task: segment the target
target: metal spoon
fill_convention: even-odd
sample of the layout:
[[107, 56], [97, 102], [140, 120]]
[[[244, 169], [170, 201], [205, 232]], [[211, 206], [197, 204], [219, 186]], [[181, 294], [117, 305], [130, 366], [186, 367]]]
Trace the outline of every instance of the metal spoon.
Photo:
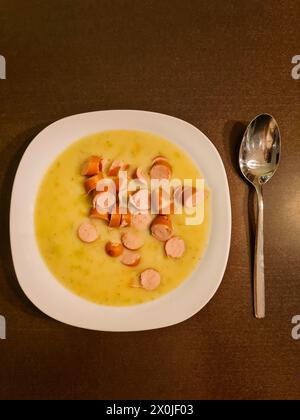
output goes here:
[[264, 206], [263, 201], [262, 186], [271, 179], [278, 167], [280, 158], [281, 144], [280, 132], [277, 124], [275, 120], [271, 115], [265, 114], [261, 114], [254, 119], [249, 125], [246, 130], [240, 147], [239, 162], [240, 168], [245, 178], [255, 187], [258, 198], [258, 204], [257, 223], [254, 270], [254, 298], [255, 314], [256, 318], [265, 318], [265, 290], [264, 267], [264, 245], [263, 222], [263, 212]]

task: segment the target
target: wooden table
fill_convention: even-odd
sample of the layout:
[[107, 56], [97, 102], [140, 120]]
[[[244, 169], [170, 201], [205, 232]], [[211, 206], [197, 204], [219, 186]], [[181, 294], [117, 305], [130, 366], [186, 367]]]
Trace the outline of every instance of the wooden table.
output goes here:
[[[300, 5], [299, 1], [265, 0], [214, 1], [194, 0], [43, 0], [14, 1], [2, 0], [0, 7], [0, 52], [7, 60], [7, 80], [0, 80], [0, 201], [1, 205], [0, 278], [0, 313], [7, 319], [7, 341], [0, 341], [0, 397], [4, 399], [119, 399], [279, 399], [300, 398], [300, 342], [291, 339], [292, 317], [300, 312], [300, 187], [300, 82], [291, 77], [291, 58], [300, 53], [299, 19]], [[156, 331], [124, 334], [90, 332], [63, 325], [41, 314], [21, 292], [14, 274], [10, 253], [8, 220], [11, 189], [15, 171], [23, 151], [36, 134], [50, 123], [67, 115], [94, 110], [123, 109], [151, 110], [177, 116], [199, 127], [213, 142], [222, 156], [230, 183], [233, 217], [232, 245], [228, 266], [221, 288], [207, 307], [191, 319], [179, 325]], [[266, 241], [267, 319], [261, 322], [254, 319], [252, 310], [251, 265], [253, 238], [249, 223], [247, 204], [250, 190], [237, 171], [237, 149], [245, 123], [261, 112], [273, 113], [280, 125], [283, 142], [283, 158], [278, 173], [265, 189], [266, 217], [265, 233]]]

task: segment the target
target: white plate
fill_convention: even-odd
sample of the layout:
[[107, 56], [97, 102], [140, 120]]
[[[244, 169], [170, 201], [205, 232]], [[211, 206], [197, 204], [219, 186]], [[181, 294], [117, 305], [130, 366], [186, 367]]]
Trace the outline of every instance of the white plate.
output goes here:
[[[203, 133], [193, 126], [183, 121], [170, 116], [149, 112], [124, 110], [94, 112], [72, 116], [56, 122], [45, 129], [31, 142], [22, 159], [18, 169], [13, 187], [10, 216], [10, 231], [12, 252], [15, 269], [20, 285], [27, 296], [40, 310], [51, 317], [64, 323], [83, 328], [106, 331], [132, 331], [154, 329], [169, 326], [183, 321], [194, 315], [206, 305], [216, 292], [222, 280], [226, 266], [230, 247], [231, 229], [231, 210], [229, 190], [225, 170], [219, 154], [213, 145]], [[200, 168], [212, 193], [212, 224], [209, 243], [204, 256], [194, 272], [180, 287], [156, 301], [129, 307], [110, 307], [93, 304], [75, 295], [60, 284], [49, 271], [40, 254], [35, 237], [34, 224], [34, 208], [39, 187], [47, 169], [61, 152], [79, 138], [97, 132], [115, 129], [129, 129], [153, 132], [172, 141], [186, 151]]]

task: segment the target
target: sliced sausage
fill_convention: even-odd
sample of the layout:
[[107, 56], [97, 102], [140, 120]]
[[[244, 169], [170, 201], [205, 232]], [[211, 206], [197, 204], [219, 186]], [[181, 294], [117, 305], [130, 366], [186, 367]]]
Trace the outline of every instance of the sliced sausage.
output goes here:
[[109, 176], [116, 176], [118, 175], [120, 170], [124, 171], [130, 166], [122, 160], [115, 160], [110, 167], [108, 173]]
[[168, 240], [172, 235], [172, 233], [173, 229], [171, 220], [169, 216], [165, 215], [159, 215], [155, 217], [156, 218], [152, 221], [151, 228], [151, 232], [154, 237], [158, 240], [164, 242]]
[[122, 216], [119, 211], [118, 207], [116, 207], [113, 211], [110, 216], [109, 225], [109, 227], [114, 228], [119, 228], [121, 224], [121, 218]]
[[150, 206], [150, 198], [148, 189], [141, 189], [133, 194], [129, 199], [129, 204], [132, 211], [132, 213], [140, 212], [142, 211], [143, 212], [149, 210]]
[[162, 215], [170, 215], [175, 213], [175, 206], [173, 201], [170, 201], [170, 203], [166, 205], [161, 204], [159, 208], [159, 214]]
[[147, 179], [144, 173], [142, 168], [138, 167], [135, 171], [133, 175], [133, 179], [135, 179], [139, 181], [143, 184], [147, 184]]
[[183, 203], [183, 187], [181, 186], [179, 186], [175, 189], [174, 194], [174, 200], [178, 203], [182, 205]]
[[[115, 184], [115, 189], [117, 193], [121, 192], [123, 193], [127, 191], [125, 190], [128, 190], [128, 185], [130, 181], [130, 179], [128, 176], [127, 179], [123, 177], [116, 177], [118, 178], [114, 178], [114, 180], [113, 180]], [[127, 192], [128, 195], [128, 191]]]
[[92, 176], [98, 174], [100, 171], [101, 173], [101, 157], [97, 156], [92, 156], [88, 158], [83, 165], [81, 172], [81, 175], [86, 176]]
[[109, 214], [106, 210], [106, 212], [99, 212], [96, 207], [95, 209], [94, 207], [90, 209], [89, 217], [91, 218], [103, 220], [107, 222], [109, 221]]
[[171, 165], [167, 162], [160, 162], [162, 163], [157, 163], [152, 166], [150, 171], [150, 175], [151, 179], [155, 179], [159, 180], [166, 179], [170, 179], [172, 175], [172, 169]]
[[183, 255], [185, 251], [185, 243], [183, 239], [175, 236], [171, 238], [165, 243], [165, 251], [167, 255], [168, 256], [174, 258], [181, 258]]
[[189, 208], [196, 207], [200, 202], [203, 196], [201, 191], [194, 187], [187, 187], [185, 191], [184, 189], [184, 205], [188, 207]]
[[79, 238], [82, 242], [89, 243], [96, 241], [98, 238], [98, 234], [96, 229], [95, 226], [90, 223], [82, 223], [79, 227], [77, 232]]
[[148, 213], [141, 213], [133, 214], [132, 217], [132, 224], [136, 229], [141, 230], [146, 230], [148, 229], [150, 225], [152, 220], [152, 216], [147, 212]]
[[123, 248], [124, 250], [122, 243], [118, 241], [110, 241], [106, 243], [105, 249], [107, 254], [112, 257], [119, 257], [123, 252]]
[[174, 197], [177, 202], [187, 208], [192, 208], [196, 206], [200, 203], [202, 197], [202, 193], [194, 187], [192, 186], [185, 186], [183, 187], [179, 187], [175, 190]]
[[144, 289], [150, 291], [154, 290], [160, 285], [161, 279], [160, 273], [156, 270], [152, 269], [147, 269], [141, 273], [140, 278], [141, 284]]
[[98, 204], [98, 207], [100, 207], [100, 203], [105, 202], [107, 198], [106, 192], [97, 192], [96, 189], [93, 193], [93, 198], [92, 202], [93, 204], [93, 208], [96, 208]]
[[100, 170], [101, 172], [105, 172], [106, 167], [108, 163], [108, 159], [104, 158], [101, 158], [100, 163]]
[[93, 176], [86, 179], [84, 183], [84, 186], [87, 193], [88, 194], [95, 190], [99, 181], [100, 181], [103, 179], [103, 175], [100, 171], [99, 173]]
[[104, 178], [103, 176], [103, 179], [99, 180], [97, 184], [96, 191], [99, 192], [105, 192], [110, 191], [108, 192], [115, 193], [116, 191], [116, 186], [114, 180], [106, 177]]
[[132, 250], [136, 250], [140, 248], [144, 245], [144, 239], [141, 235], [137, 233], [132, 231], [128, 231], [128, 232], [123, 233], [121, 239], [123, 244], [127, 249]]
[[172, 193], [163, 188], [162, 188], [157, 189], [152, 191], [152, 196], [151, 205], [152, 213], [166, 215], [175, 213], [174, 212], [174, 203], [172, 197]]
[[122, 214], [121, 219], [121, 225], [119, 226], [123, 227], [126, 227], [131, 225], [131, 220], [132, 218], [130, 213], [125, 213], [127, 214]]
[[124, 250], [124, 251], [121, 257], [121, 263], [127, 266], [133, 267], [138, 265], [140, 261], [141, 258], [139, 253], [132, 251], [128, 250]]
[[[116, 178], [114, 179], [116, 192], [119, 192], [124, 190], [125, 188], [126, 190], [126, 179], [122, 178]], [[127, 186], [128, 184], [128, 178], [127, 180]]]
[[166, 157], [159, 155], [160, 156], [155, 156], [157, 157], [153, 158], [152, 162], [152, 166], [158, 163], [163, 163], [167, 162], [168, 164], [168, 159]]
[[115, 207], [116, 201], [116, 196], [112, 193], [108, 191], [104, 191], [95, 194], [93, 200], [93, 207], [98, 209], [97, 210], [100, 212], [109, 212], [111, 208]]

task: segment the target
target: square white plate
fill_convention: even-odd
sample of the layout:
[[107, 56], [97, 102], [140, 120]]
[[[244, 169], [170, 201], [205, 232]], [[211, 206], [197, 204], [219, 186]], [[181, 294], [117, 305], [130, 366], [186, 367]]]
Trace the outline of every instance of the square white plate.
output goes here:
[[[194, 315], [206, 305], [216, 292], [222, 280], [228, 259], [231, 234], [231, 209], [228, 182], [222, 161], [215, 147], [201, 131], [184, 121], [170, 116], [151, 112], [124, 110], [94, 112], [72, 116], [56, 122], [45, 129], [31, 142], [20, 163], [15, 179], [12, 195], [10, 217], [10, 230], [12, 254], [16, 273], [21, 287], [29, 299], [43, 312], [53, 318], [64, 323], [87, 329], [107, 331], [133, 331], [153, 329], [169, 326], [183, 321]], [[190, 155], [203, 174], [212, 194], [212, 222], [209, 243], [204, 256], [191, 276], [178, 288], [156, 301], [129, 307], [108, 307], [95, 304], [78, 297], [59, 283], [50, 272], [41, 257], [35, 237], [34, 220], [34, 208], [39, 187], [46, 171], [59, 154], [79, 138], [98, 132], [116, 129], [126, 129], [148, 131], [166, 138], [178, 145]]]

